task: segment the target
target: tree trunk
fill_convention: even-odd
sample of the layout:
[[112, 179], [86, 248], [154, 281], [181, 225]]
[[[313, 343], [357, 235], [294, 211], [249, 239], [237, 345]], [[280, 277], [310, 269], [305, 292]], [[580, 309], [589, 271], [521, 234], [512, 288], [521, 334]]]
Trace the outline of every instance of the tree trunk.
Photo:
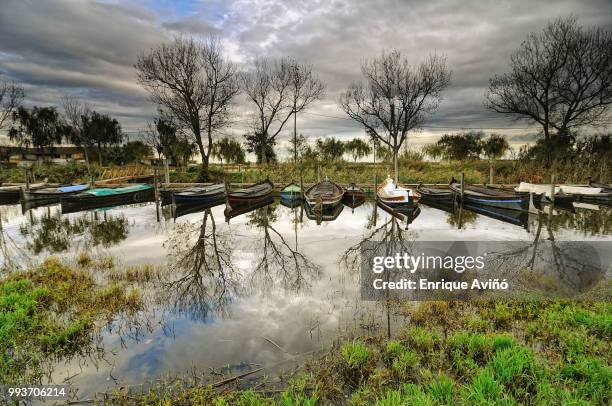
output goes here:
[[202, 177], [207, 178], [208, 178], [208, 172], [209, 166], [208, 157], [205, 152], [203, 144], [201, 140], [201, 136], [196, 138], [196, 143], [198, 146], [199, 151], [201, 155], [202, 161]]
[[98, 155], [99, 161], [99, 165], [102, 166], [102, 159], [101, 148], [101, 144], [99, 143], [97, 144], [98, 150]]
[[297, 164], [298, 157], [297, 144], [297, 119], [296, 106], [294, 102], [294, 164]]
[[395, 181], [396, 185], [399, 185], [399, 171], [398, 160], [399, 148], [397, 144], [397, 138], [394, 139], [393, 156], [394, 163]]

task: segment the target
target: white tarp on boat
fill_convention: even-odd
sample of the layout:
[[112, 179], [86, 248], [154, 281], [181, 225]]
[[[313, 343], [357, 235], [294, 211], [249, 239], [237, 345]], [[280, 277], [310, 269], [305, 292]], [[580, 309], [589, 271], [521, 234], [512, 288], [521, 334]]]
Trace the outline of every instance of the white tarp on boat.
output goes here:
[[[379, 197], [384, 200], [387, 199], [392, 199], [396, 202], [405, 202], [409, 201], [409, 196], [412, 196], [412, 190], [400, 187], [396, 185], [392, 179], [389, 176], [384, 182], [382, 186], [379, 190]], [[398, 196], [402, 198], [401, 200], [398, 200]]]
[[[583, 187], [563, 185], [558, 185], [560, 186], [555, 186], [555, 194], [562, 193], [568, 194], [572, 194], [595, 195], [601, 193], [601, 188]], [[521, 182], [518, 187], [515, 188], [516, 191], [521, 192], [529, 192], [539, 194], [543, 194], [548, 197], [550, 197], [551, 189], [551, 184], [533, 184], [525, 182]]]

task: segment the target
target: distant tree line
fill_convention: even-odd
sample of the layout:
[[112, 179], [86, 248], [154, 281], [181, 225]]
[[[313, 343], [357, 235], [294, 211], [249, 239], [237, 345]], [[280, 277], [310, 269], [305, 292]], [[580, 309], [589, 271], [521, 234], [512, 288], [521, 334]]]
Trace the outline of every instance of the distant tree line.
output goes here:
[[485, 132], [479, 131], [471, 131], [457, 134], [444, 134], [436, 143], [428, 145], [423, 148], [424, 153], [434, 159], [441, 158], [447, 160], [459, 160], [463, 161], [467, 160], [478, 159], [483, 156], [490, 160], [498, 159], [504, 156], [510, 148], [508, 141], [503, 136], [494, 133], [485, 138]]

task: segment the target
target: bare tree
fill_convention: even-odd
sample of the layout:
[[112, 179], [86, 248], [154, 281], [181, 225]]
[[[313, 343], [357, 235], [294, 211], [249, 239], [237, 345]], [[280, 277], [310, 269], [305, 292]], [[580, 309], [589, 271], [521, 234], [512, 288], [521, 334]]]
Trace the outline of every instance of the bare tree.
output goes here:
[[72, 143], [83, 148], [83, 150], [87, 166], [89, 167], [89, 163], [88, 148], [93, 147], [93, 141], [87, 138], [87, 134], [84, 130], [85, 119], [91, 113], [91, 109], [89, 105], [81, 100], [73, 96], [66, 96], [62, 98], [62, 105], [66, 122], [71, 126], [71, 130], [69, 138]]
[[340, 98], [339, 105], [349, 117], [363, 125], [370, 136], [389, 146], [393, 151], [396, 181], [398, 177], [398, 166], [397, 157], [402, 144], [406, 139], [409, 131], [418, 128], [424, 123], [427, 116], [438, 108], [443, 90], [449, 85], [451, 76], [444, 57], [431, 55], [418, 66], [411, 66], [407, 58], [402, 56], [398, 50], [383, 52], [381, 56], [363, 63], [362, 71], [367, 83], [352, 83]]
[[248, 98], [256, 107], [252, 133], [245, 136], [248, 142], [249, 150], [259, 155], [259, 160], [263, 163], [267, 162], [267, 147], [275, 142], [276, 137], [282, 130], [284, 126], [294, 112], [292, 94], [292, 61], [285, 59], [271, 61], [265, 58], [259, 58], [255, 60], [253, 68], [242, 75], [243, 85]]
[[297, 118], [297, 114], [305, 109], [313, 102], [320, 99], [324, 95], [325, 85], [316, 76], [312, 70], [312, 66], [305, 64], [301, 64], [296, 61], [290, 61], [290, 82], [291, 90], [292, 110], [294, 121], [293, 147], [294, 157], [294, 163], [298, 162], [298, 153]]
[[230, 122], [230, 109], [234, 98], [240, 91], [236, 65], [224, 58], [219, 40], [211, 37], [205, 43], [189, 38], [178, 37], [171, 43], [161, 45], [147, 53], [139, 55], [136, 65], [139, 83], [150, 93], [152, 101], [170, 112], [184, 128], [188, 129], [199, 149], [202, 160], [202, 168], [205, 176], [208, 172], [210, 151], [215, 133]]
[[612, 101], [612, 32], [599, 28], [584, 29], [578, 25], [575, 17], [557, 19], [549, 23], [542, 32], [529, 34], [520, 47], [510, 58], [510, 72], [492, 77], [486, 96], [486, 106], [491, 110], [541, 125], [547, 150], [547, 159], [550, 160], [552, 137], [567, 137], [571, 129], [582, 126], [597, 126], [610, 122], [606, 112]]
[[4, 80], [0, 78], [0, 130], [2, 130], [14, 113], [21, 104], [25, 95], [22, 87], [13, 81]]

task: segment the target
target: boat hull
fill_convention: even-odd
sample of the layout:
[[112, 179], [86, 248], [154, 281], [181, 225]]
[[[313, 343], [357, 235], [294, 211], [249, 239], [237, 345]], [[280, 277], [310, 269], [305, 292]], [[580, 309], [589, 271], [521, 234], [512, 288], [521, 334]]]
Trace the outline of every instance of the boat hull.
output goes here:
[[312, 186], [304, 193], [304, 197], [307, 204], [309, 207], [322, 206], [324, 210], [333, 208], [339, 206], [346, 191], [339, 185], [330, 181], [325, 181], [330, 183], [335, 190], [332, 189], [331, 193], [323, 193], [317, 190], [325, 182], [321, 182]]
[[303, 206], [308, 219], [316, 221], [318, 225], [322, 222], [330, 222], [336, 220], [344, 209], [344, 205], [339, 204], [334, 206], [315, 207], [307, 204]]
[[190, 214], [200, 212], [217, 206], [223, 204], [225, 200], [224, 196], [220, 196], [215, 200], [211, 200], [203, 203], [199, 202], [176, 204], [171, 211], [172, 215], [174, 219]]
[[490, 207], [520, 211], [528, 211], [531, 198], [529, 192], [504, 192], [492, 189], [468, 186], [464, 187], [463, 196], [461, 196], [461, 188], [459, 184], [451, 183], [450, 188], [455, 194], [457, 199], [464, 204], [468, 204], [486, 206]]
[[47, 203], [59, 202], [61, 198], [77, 194], [85, 191], [89, 189], [89, 186], [84, 186], [83, 188], [75, 190], [64, 192], [46, 192], [42, 190], [37, 191], [35, 190], [29, 190], [21, 189], [21, 198], [23, 202], [49, 202]]
[[76, 195], [65, 197], [60, 200], [62, 213], [67, 213], [100, 208], [111, 207], [129, 204], [138, 203], [153, 202], [155, 198], [155, 193], [153, 188], [148, 189], [112, 195], [101, 196], [89, 195], [82, 196], [80, 195]]
[[273, 191], [274, 185], [269, 181], [263, 181], [251, 186], [237, 190], [229, 191], [227, 194], [227, 200], [230, 205], [247, 205], [254, 202], [257, 203], [265, 200], [271, 196]]
[[270, 195], [258, 199], [244, 200], [239, 202], [235, 202], [231, 205], [226, 205], [224, 212], [225, 217], [227, 222], [228, 221], [233, 218], [238, 216], [269, 205], [274, 203], [274, 198]]

